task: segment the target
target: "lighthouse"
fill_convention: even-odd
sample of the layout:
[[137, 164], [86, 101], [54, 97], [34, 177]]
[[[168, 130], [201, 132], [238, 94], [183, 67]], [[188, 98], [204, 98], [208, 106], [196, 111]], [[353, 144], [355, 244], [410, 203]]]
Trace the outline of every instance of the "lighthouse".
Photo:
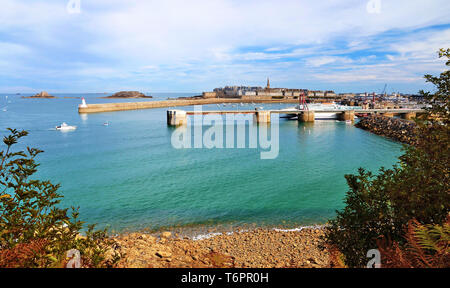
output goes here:
[[81, 108], [87, 108], [87, 105], [84, 97], [83, 96], [81, 105], [78, 106]]

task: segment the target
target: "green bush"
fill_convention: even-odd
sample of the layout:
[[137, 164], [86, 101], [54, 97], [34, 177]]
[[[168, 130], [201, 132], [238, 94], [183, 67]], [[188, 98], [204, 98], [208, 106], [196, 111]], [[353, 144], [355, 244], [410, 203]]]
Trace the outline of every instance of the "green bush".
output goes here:
[[[345, 264], [351, 267], [360, 267], [365, 266], [368, 260], [366, 254], [368, 250], [377, 248], [377, 239], [382, 236], [402, 244], [404, 240], [404, 229], [410, 219], [415, 219], [422, 224], [442, 224], [449, 213], [450, 197], [450, 174], [449, 131], [450, 95], [450, 73], [448, 69], [438, 76], [425, 75], [427, 82], [433, 83], [437, 88], [434, 93], [421, 91], [428, 103], [432, 105], [422, 119], [416, 121], [418, 129], [418, 144], [414, 146], [404, 146], [404, 153], [399, 159], [399, 164], [390, 169], [381, 169], [376, 176], [360, 168], [358, 175], [346, 175], [347, 182], [349, 187], [345, 200], [346, 207], [341, 211], [337, 211], [337, 215], [326, 229], [326, 243], [330, 246], [337, 248], [345, 258]], [[450, 58], [450, 49], [440, 51], [440, 57]], [[450, 60], [445, 64], [450, 67]]]
[[13, 152], [11, 148], [17, 143], [19, 139], [27, 135], [27, 131], [19, 131], [9, 128], [10, 134], [2, 139], [7, 149], [0, 152], [0, 267], [64, 267], [67, 261], [66, 254], [70, 249], [80, 250], [82, 267], [112, 267], [117, 261], [119, 256], [112, 252], [113, 242], [107, 236], [107, 230], [95, 231], [93, 225], [89, 226], [84, 236], [80, 235], [84, 223], [78, 220], [78, 209], [72, 208], [71, 212], [67, 209], [58, 208], [62, 196], [57, 193], [59, 185], [55, 185], [48, 181], [43, 181], [32, 179], [33, 174], [37, 171], [38, 165], [35, 161], [35, 157], [43, 151], [33, 148], [29, 148], [25, 151]]

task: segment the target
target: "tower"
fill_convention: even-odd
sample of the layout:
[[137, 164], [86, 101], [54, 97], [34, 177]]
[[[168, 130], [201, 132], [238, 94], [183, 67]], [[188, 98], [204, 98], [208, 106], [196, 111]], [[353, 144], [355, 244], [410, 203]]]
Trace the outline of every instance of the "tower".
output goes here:
[[80, 105], [79, 106], [79, 107], [84, 108], [88, 107], [87, 106], [86, 102], [83, 96], [82, 100], [82, 104]]
[[267, 80], [267, 84], [266, 89], [270, 89], [270, 81], [268, 76]]

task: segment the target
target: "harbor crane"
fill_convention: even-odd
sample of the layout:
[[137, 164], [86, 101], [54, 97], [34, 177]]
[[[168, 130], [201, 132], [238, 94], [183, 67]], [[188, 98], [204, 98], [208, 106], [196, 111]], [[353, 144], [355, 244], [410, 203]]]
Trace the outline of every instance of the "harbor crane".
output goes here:
[[386, 96], [386, 92], [387, 84], [385, 84], [383, 89], [381, 95], [383, 98], [386, 98], [387, 94]]

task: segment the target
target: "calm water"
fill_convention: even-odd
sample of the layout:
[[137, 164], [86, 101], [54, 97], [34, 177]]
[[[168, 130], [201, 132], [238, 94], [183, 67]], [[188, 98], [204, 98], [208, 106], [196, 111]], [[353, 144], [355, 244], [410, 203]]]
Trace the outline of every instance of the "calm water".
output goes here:
[[[173, 149], [170, 140], [174, 129], [166, 126], [166, 109], [156, 109], [90, 114], [83, 118], [76, 112], [80, 99], [65, 98], [57, 99], [23, 99], [16, 95], [0, 94], [0, 136], [6, 135], [5, 128], [10, 127], [28, 130], [30, 134], [23, 143], [46, 151], [37, 158], [41, 164], [38, 177], [62, 184], [60, 192], [65, 196], [63, 202], [65, 206], [80, 206], [82, 220], [102, 226], [109, 226], [115, 230], [152, 229], [169, 226], [228, 224], [241, 225], [252, 224], [275, 226], [296, 226], [324, 222], [335, 214], [335, 210], [343, 207], [343, 198], [347, 189], [344, 174], [355, 173], [360, 166], [375, 171], [381, 166], [392, 166], [400, 153], [401, 145], [341, 122], [329, 121], [306, 124], [280, 119], [280, 149], [278, 158], [271, 160], [260, 160], [260, 149]], [[88, 103], [122, 101], [100, 99], [94, 94], [67, 94], [55, 96], [85, 97]], [[75, 131], [64, 133], [52, 129], [64, 121], [79, 128]], [[197, 94], [155, 94], [156, 100]], [[206, 105], [203, 109], [217, 109], [216, 105]], [[266, 108], [284, 107], [283, 105], [272, 105]], [[108, 120], [109, 126], [102, 125]]]

